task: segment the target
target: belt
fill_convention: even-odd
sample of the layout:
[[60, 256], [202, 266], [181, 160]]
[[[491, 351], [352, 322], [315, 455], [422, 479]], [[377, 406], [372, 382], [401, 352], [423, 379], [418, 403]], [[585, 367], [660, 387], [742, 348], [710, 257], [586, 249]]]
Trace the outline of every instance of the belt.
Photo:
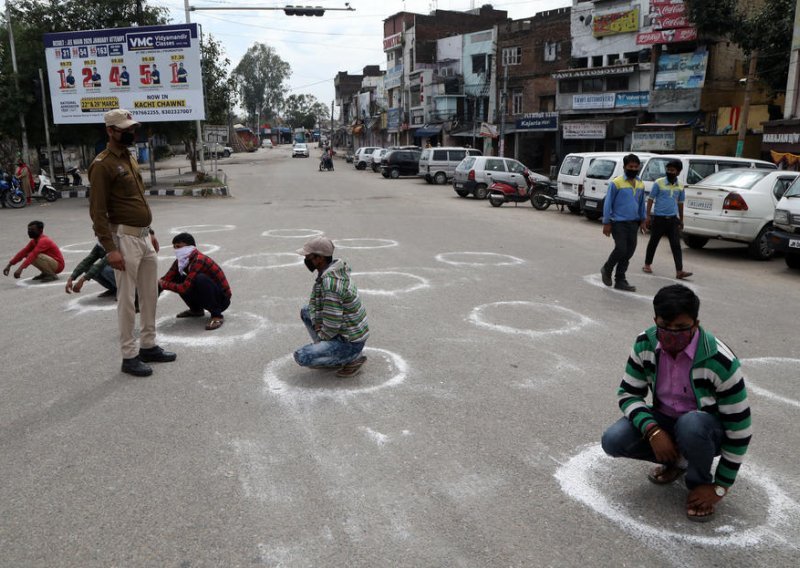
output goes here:
[[110, 228], [112, 233], [121, 234], [143, 238], [145, 238], [149, 235], [150, 231], [150, 227], [138, 227], [120, 224], [118, 225], [110, 224]]

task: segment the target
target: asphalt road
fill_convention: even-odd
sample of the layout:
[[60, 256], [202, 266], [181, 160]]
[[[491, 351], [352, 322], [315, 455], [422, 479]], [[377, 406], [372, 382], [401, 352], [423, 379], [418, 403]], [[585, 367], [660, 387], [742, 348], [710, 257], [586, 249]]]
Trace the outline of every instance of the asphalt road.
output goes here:
[[[645, 480], [647, 465], [603, 458], [597, 444], [604, 429], [620, 416], [614, 396], [634, 337], [652, 322], [651, 296], [674, 275], [668, 244], [662, 241], [651, 277], [640, 272], [646, 241], [642, 238], [628, 277], [640, 290], [632, 295], [603, 287], [597, 271], [612, 247], [598, 223], [552, 209], [541, 213], [526, 205], [496, 208], [415, 179], [388, 180], [337, 160], [335, 173], [318, 173], [316, 159], [291, 159], [285, 147], [219, 161], [231, 183], [233, 198], [151, 198], [164, 272], [170, 263], [170, 232], [186, 227], [227, 272], [234, 298], [222, 330], [205, 333], [200, 320], [174, 320], [183, 307], [178, 296], [166, 293], [159, 303], [159, 344], [178, 353], [176, 363], [158, 365], [152, 378], [136, 379], [120, 373], [114, 304], [96, 298], [100, 287], [90, 283], [78, 297], [64, 294], [64, 280], [43, 286], [0, 277], [2, 315], [0, 416], [0, 567], [461, 566], [797, 566], [800, 562], [800, 481], [798, 462], [800, 397], [797, 293], [800, 277], [779, 260], [763, 263], [747, 260], [743, 246], [712, 242], [702, 251], [685, 250], [685, 264], [701, 302], [701, 323], [724, 339], [744, 361], [753, 409], [755, 436], [737, 483], [710, 524], [690, 524], [684, 516], [685, 487], [656, 487]], [[317, 231], [336, 239], [338, 255], [350, 263], [370, 317], [369, 359], [361, 375], [348, 380], [296, 367], [289, 354], [308, 340], [298, 316], [313, 280], [293, 251]], [[63, 248], [69, 272], [93, 240], [86, 200], [72, 199], [21, 210], [0, 210], [3, 263], [24, 244], [26, 223], [36, 218]]]

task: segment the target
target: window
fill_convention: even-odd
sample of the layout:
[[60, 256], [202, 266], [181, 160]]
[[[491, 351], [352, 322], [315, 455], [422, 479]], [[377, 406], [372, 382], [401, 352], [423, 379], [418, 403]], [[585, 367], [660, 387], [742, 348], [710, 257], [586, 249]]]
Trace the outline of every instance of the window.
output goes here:
[[541, 96], [539, 99], [539, 112], [554, 112], [556, 100], [555, 96], [552, 95], [548, 96]]
[[586, 175], [587, 178], [605, 180], [609, 179], [613, 173], [616, 166], [616, 162], [612, 160], [596, 159], [591, 162]]
[[495, 171], [502, 172], [506, 171], [504, 163], [504, 160], [500, 159], [487, 159], [485, 165], [485, 171]]
[[512, 93], [512, 108], [511, 113], [514, 115], [523, 114], [523, 93], [522, 89], [515, 89]]
[[690, 161], [687, 176], [687, 183], [693, 184], [698, 182], [715, 172], [715, 166], [714, 162], [706, 162]]
[[559, 42], [550, 42], [544, 41], [544, 62], [555, 62], [558, 58], [561, 52], [561, 46]]
[[433, 153], [433, 158], [431, 159], [438, 161], [446, 161], [447, 159], [447, 152], [444, 150], [435, 150]]
[[519, 65], [521, 62], [522, 48], [518, 46], [519, 47], [504, 48], [502, 51], [502, 66], [513, 65]]
[[477, 54], [472, 56], [472, 74], [486, 73], [486, 54]]
[[617, 76], [615, 77], [610, 77], [606, 78], [606, 89], [610, 91], [627, 91], [629, 88], [629, 77], [625, 76]]
[[781, 199], [793, 182], [795, 178], [779, 178], [776, 182], [773, 190], [773, 194], [777, 200]]
[[449, 153], [449, 161], [459, 161], [463, 160], [466, 156], [466, 150], [451, 150], [447, 153]]
[[601, 55], [597, 55], [599, 56], [594, 56], [590, 59], [592, 59], [592, 67], [602, 67], [603, 65], [603, 56]]
[[506, 164], [509, 171], [513, 173], [523, 173], [526, 169], [524, 165], [517, 161], [513, 160], [509, 160]]
[[576, 176], [580, 174], [584, 159], [584, 158], [577, 156], [568, 156], [563, 162], [560, 170], [560, 174], [572, 176]]
[[559, 92], [563, 94], [580, 93], [580, 81], [577, 79], [570, 79], [568, 80], [563, 80], [559, 81]]
[[657, 179], [666, 175], [666, 164], [673, 159], [670, 158], [652, 158], [647, 164], [642, 171], [641, 178], [644, 181], [654, 181]]
[[581, 80], [581, 92], [584, 93], [596, 92], [600, 92], [604, 91], [603, 78], [588, 78]]

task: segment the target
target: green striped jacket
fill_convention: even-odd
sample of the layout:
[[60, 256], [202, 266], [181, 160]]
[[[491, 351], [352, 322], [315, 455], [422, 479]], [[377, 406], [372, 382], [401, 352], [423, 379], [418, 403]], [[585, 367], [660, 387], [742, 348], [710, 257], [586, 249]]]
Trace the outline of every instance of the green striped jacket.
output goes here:
[[[715, 473], [715, 484], [729, 488], [734, 481], [751, 439], [751, 415], [744, 378], [740, 368], [740, 362], [725, 344], [700, 327], [697, 333], [701, 334], [692, 366], [691, 377], [698, 410], [704, 411], [719, 417], [724, 429], [724, 438], [721, 445], [721, 457]], [[617, 394], [620, 408], [627, 418], [644, 434], [648, 426], [655, 423], [650, 406], [644, 401], [649, 389], [655, 397], [658, 362], [656, 329], [654, 325], [637, 337], [627, 363], [626, 370]]]
[[369, 330], [366, 312], [359, 297], [357, 288], [350, 278], [350, 270], [345, 262], [337, 259], [332, 262], [329, 266], [317, 279], [313, 287], [309, 303], [309, 316], [319, 330], [318, 334], [322, 340], [329, 340], [338, 335], [350, 342], [365, 342], [369, 335]]

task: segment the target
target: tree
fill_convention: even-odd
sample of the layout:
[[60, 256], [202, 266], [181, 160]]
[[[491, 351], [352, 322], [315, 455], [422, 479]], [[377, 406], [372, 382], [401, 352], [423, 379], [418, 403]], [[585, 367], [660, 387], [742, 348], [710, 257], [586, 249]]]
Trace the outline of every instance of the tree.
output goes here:
[[231, 63], [229, 59], [224, 56], [224, 48], [212, 35], [206, 35], [201, 46], [201, 62], [206, 110], [206, 121], [215, 124], [227, 124], [231, 110], [235, 102], [236, 94], [236, 85], [228, 70]]
[[257, 120], [259, 115], [269, 121], [277, 116], [283, 103], [284, 96], [287, 90], [285, 82], [291, 75], [290, 65], [282, 59], [272, 47], [256, 42], [245, 54], [233, 71], [233, 76], [236, 83], [241, 101], [248, 115]]
[[301, 94], [299, 95], [291, 95], [285, 100], [284, 107], [284, 118], [287, 122], [295, 127], [302, 127], [308, 130], [313, 129], [320, 119], [328, 116], [329, 112], [328, 107], [320, 102], [312, 95]]

